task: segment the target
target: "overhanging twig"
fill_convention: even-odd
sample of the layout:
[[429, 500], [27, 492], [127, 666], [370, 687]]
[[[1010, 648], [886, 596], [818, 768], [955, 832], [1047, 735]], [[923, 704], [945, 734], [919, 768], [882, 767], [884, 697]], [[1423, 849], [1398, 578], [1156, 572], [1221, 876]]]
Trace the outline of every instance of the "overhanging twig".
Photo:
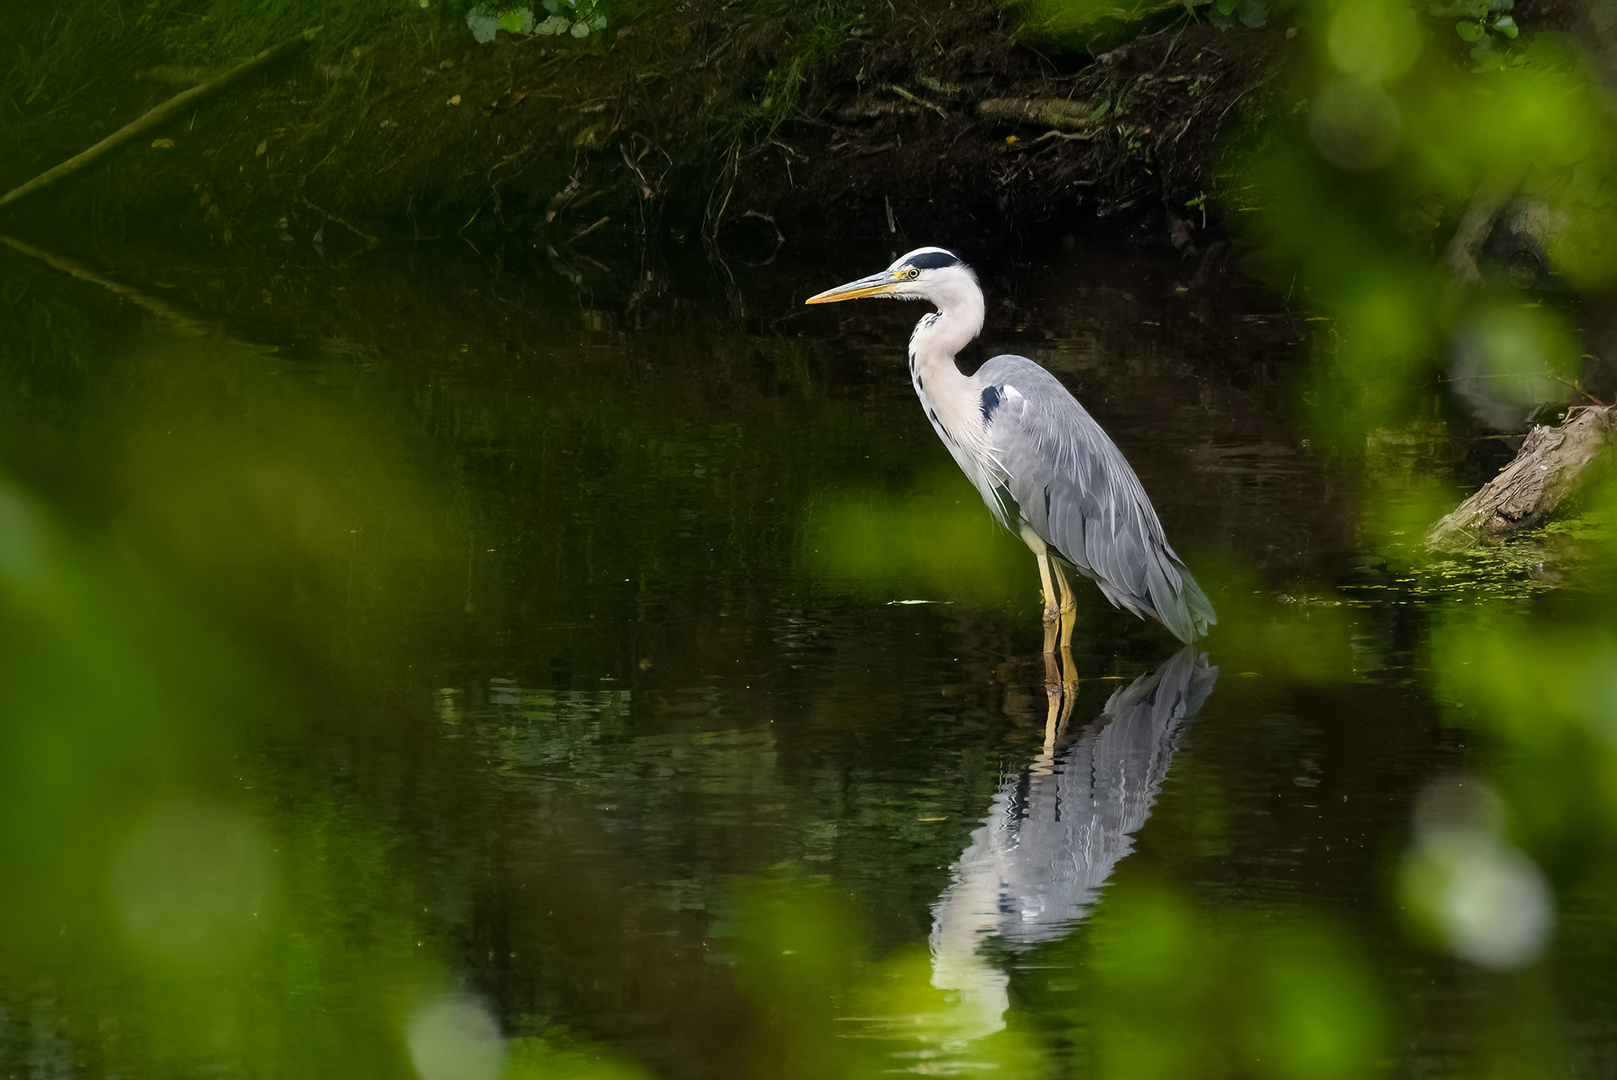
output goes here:
[[304, 45], [322, 29], [314, 27], [239, 64], [215, 78], [186, 90], [160, 104], [79, 154], [0, 196], [0, 208], [17, 201], [76, 171], [140, 134], [170, 119], [198, 100], [216, 92], [229, 84]]

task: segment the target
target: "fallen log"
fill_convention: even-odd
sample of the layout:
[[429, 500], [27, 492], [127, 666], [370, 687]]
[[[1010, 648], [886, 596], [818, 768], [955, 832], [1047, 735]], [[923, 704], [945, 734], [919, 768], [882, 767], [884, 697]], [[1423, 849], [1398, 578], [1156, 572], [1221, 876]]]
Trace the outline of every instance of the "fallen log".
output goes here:
[[1582, 473], [1611, 442], [1617, 429], [1617, 406], [1591, 406], [1572, 409], [1563, 423], [1557, 426], [1542, 425], [1533, 427], [1514, 460], [1499, 474], [1433, 526], [1425, 539], [1428, 547], [1449, 551], [1474, 543], [1477, 539], [1504, 537], [1539, 524], [1565, 502], [1580, 486]]
[[187, 107], [309, 42], [322, 28], [316, 27], [299, 34], [285, 42], [265, 50], [212, 79], [180, 93], [149, 110], [136, 119], [82, 152], [0, 196], [0, 208], [13, 203], [69, 174], [74, 172], [142, 133], [180, 114]]

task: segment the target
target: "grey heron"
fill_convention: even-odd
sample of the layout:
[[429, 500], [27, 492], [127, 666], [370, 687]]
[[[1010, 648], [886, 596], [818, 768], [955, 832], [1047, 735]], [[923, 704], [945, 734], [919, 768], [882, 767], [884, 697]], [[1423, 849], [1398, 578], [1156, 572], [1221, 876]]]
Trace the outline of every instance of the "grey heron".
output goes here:
[[996, 355], [968, 377], [956, 365], [956, 355], [980, 333], [984, 320], [984, 296], [974, 273], [953, 251], [925, 246], [905, 254], [885, 270], [817, 294], [805, 302], [814, 305], [871, 296], [928, 301], [937, 309], [918, 321], [908, 347], [913, 386], [934, 429], [1000, 524], [1023, 537], [1038, 561], [1045, 606], [1046, 653], [1054, 652], [1057, 626], [1063, 653], [1069, 648], [1077, 608], [1064, 565], [1091, 579], [1114, 606], [1159, 621], [1183, 642], [1192, 642], [1217, 620], [1209, 600], [1167, 540], [1158, 517], [1139, 480], [1117, 446], [1057, 378], [1027, 357]]

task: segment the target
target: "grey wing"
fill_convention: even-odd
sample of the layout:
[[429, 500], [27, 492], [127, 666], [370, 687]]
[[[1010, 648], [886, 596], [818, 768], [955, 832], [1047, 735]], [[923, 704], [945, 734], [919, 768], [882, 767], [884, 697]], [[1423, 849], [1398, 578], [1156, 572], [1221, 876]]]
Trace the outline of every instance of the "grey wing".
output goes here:
[[1217, 620], [1210, 602], [1168, 543], [1159, 520], [1134, 471], [1111, 439], [1054, 376], [1025, 357], [1001, 356], [986, 362], [973, 378], [981, 388], [984, 424], [998, 483], [1016, 500], [1021, 516], [1044, 541], [1096, 583], [1114, 606], [1159, 620], [1182, 641], [1192, 641]]

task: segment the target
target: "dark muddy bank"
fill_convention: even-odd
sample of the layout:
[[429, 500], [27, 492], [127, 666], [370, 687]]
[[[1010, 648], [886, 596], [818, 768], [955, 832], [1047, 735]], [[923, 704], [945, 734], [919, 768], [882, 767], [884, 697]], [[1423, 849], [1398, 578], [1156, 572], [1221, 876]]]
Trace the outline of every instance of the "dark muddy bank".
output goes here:
[[[1137, 236], [1194, 250], [1209, 224], [1205, 202], [1215, 183], [1214, 140], [1266, 104], [1267, 81], [1288, 41], [1282, 28], [1220, 32], [1194, 23], [1151, 34], [1102, 56], [1055, 56], [1022, 41], [992, 5], [910, 5], [830, 28], [810, 24], [813, 12], [769, 17], [687, 6], [582, 40], [506, 35], [482, 46], [455, 22], [399, 22], [361, 46], [336, 53], [315, 47], [160, 132], [34, 199], [4, 225], [36, 236], [74, 231], [89, 210], [105, 226], [158, 214], [176, 230], [225, 245], [318, 243], [337, 257], [379, 242], [451, 234], [486, 249], [527, 248], [601, 259], [646, 245], [713, 243], [742, 264], [766, 261], [784, 244], [810, 251], [823, 241], [860, 235], [909, 242], [960, 243], [975, 235], [1102, 218]], [[119, 103], [81, 126], [84, 145], [170, 91], [139, 82], [114, 95]], [[4, 172], [8, 187], [68, 145], [59, 131], [59, 146], [19, 155]]]

